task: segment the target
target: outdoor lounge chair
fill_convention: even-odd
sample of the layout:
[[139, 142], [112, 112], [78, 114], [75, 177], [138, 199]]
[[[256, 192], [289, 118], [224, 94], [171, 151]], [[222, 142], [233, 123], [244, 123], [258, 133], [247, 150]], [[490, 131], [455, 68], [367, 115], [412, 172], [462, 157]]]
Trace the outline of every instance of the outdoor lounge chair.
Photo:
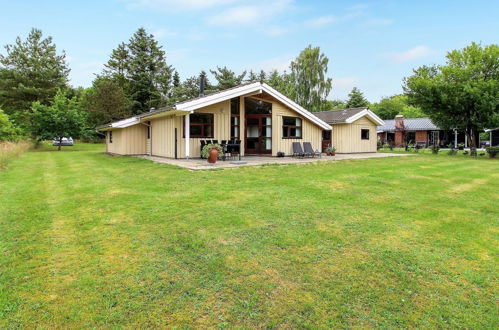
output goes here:
[[303, 144], [304, 150], [306, 155], [308, 155], [312, 157], [316, 157], [316, 156], [320, 158], [321, 156], [321, 152], [317, 151], [314, 151], [310, 142], [304, 142]]
[[298, 157], [302, 158], [305, 157], [305, 153], [303, 151], [301, 144], [298, 142], [292, 142], [293, 153], [293, 157]]

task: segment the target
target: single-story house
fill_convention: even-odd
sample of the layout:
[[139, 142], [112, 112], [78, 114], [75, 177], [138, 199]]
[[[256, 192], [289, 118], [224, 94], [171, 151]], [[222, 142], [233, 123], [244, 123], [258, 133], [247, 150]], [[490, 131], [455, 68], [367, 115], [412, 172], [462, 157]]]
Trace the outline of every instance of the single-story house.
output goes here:
[[484, 131], [491, 133], [490, 134], [490, 146], [499, 146], [499, 127], [498, 128], [488, 129]]
[[[432, 122], [430, 118], [406, 118], [402, 115], [397, 115], [393, 120], [385, 120], [383, 125], [378, 126], [377, 130], [378, 134], [378, 138], [382, 144], [388, 143], [396, 147], [403, 147], [410, 143], [416, 144], [427, 147], [435, 144], [444, 147], [450, 144], [457, 148], [458, 144], [463, 144], [468, 148], [467, 138], [465, 134], [456, 130], [445, 130], [440, 128]], [[477, 131], [476, 141], [479, 141], [479, 134]]]
[[377, 141], [376, 134], [378, 125], [382, 125], [385, 123], [378, 116], [366, 107], [359, 107], [332, 111], [316, 112], [314, 114], [323, 121], [332, 126], [332, 131], [323, 130], [323, 137], [322, 146], [323, 150], [330, 145], [335, 147], [337, 153], [354, 153], [377, 152]]
[[177, 103], [173, 106], [162, 108], [98, 127], [100, 131], [106, 132], [106, 150], [110, 153], [124, 155], [149, 155], [172, 158], [181, 158], [200, 157], [201, 140], [240, 140], [240, 155], [269, 155], [276, 156], [279, 151], [288, 155], [292, 155], [292, 142], [310, 142], [313, 148], [319, 150], [321, 147], [323, 131], [331, 131], [331, 126], [265, 83], [253, 82], [204, 96], [202, 85], [199, 98]]

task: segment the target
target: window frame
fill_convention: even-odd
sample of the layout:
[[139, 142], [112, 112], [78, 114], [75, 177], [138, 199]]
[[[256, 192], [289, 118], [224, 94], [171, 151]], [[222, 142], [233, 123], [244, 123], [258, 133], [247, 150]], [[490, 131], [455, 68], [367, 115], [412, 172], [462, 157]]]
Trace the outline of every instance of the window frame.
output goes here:
[[[230, 131], [231, 139], [233, 140], [235, 139], [240, 140], [241, 138], [241, 128], [240, 130], [241, 125], [240, 106], [240, 99], [241, 98], [238, 97], [231, 99], [231, 112]], [[238, 136], [233, 136], [233, 129], [237, 129]], [[233, 122], [232, 118], [238, 118], [237, 122], [239, 123], [237, 124], [233, 124]], [[234, 110], [233, 106], [237, 108], [237, 112], [233, 111]]]
[[[192, 122], [192, 113], [189, 121], [190, 123], [190, 129], [189, 127], [190, 134], [189, 138], [214, 138], [214, 114], [212, 113], [195, 113], [193, 114], [200, 115], [205, 115], [210, 117], [210, 121], [207, 123], [198, 123]], [[193, 136], [192, 129], [193, 126], [200, 126], [201, 128], [201, 133], [199, 136], [198, 134], [194, 135]], [[212, 128], [211, 133], [213, 133], [209, 136], [205, 135], [205, 127], [207, 126], [211, 126]], [[183, 136], [185, 139], [185, 115], [183, 118]]]
[[[361, 131], [361, 140], [370, 140], [370, 129], [368, 129], [362, 128]], [[365, 138], [363, 133], [366, 132], [367, 132], [367, 138]]]
[[113, 138], [112, 131], [109, 131], [109, 136], [108, 134], [109, 139], [109, 143], [113, 143]]
[[[289, 116], [283, 116], [282, 119], [282, 138], [285, 139], [302, 139], [303, 137], [303, 118], [299, 117]], [[284, 122], [285, 118], [294, 118], [296, 123], [296, 119], [300, 119], [300, 126], [294, 125], [285, 125]], [[295, 129], [299, 128], [300, 130], [300, 136], [290, 136], [290, 130], [294, 128]], [[285, 130], [285, 128], [287, 133], [285, 137], [284, 130]]]

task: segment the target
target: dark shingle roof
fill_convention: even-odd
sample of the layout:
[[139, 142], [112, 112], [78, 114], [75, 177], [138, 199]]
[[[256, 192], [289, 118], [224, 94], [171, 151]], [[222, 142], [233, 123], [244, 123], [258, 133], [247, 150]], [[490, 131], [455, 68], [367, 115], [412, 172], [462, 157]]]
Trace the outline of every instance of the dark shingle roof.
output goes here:
[[[405, 130], [410, 131], [415, 131], [436, 130], [441, 129], [433, 123], [429, 118], [404, 118], [404, 124]], [[385, 124], [377, 127], [378, 131], [391, 132], [395, 131], [395, 120], [394, 119], [390, 120], [384, 120]]]
[[357, 108], [353, 108], [337, 110], [332, 111], [316, 112], [313, 113], [315, 116], [324, 121], [327, 123], [342, 123], [346, 122], [347, 119], [357, 114], [362, 111], [367, 109], [367, 107], [361, 107]]

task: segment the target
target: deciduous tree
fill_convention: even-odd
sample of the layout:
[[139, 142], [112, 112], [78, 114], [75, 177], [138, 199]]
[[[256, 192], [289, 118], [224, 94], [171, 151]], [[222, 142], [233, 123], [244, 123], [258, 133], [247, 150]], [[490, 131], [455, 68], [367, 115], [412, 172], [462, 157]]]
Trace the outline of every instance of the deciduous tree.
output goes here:
[[459, 50], [453, 50], [446, 55], [446, 65], [423, 66], [414, 70], [414, 74], [404, 80], [404, 89], [409, 98], [410, 103], [419, 107], [439, 126], [446, 129], [455, 128], [466, 132], [472, 156], [476, 156], [477, 143], [476, 138], [477, 132], [487, 127], [496, 127], [499, 123], [495, 122], [499, 116], [499, 45], [482, 46], [476, 43]]
[[320, 47], [313, 47], [310, 45], [302, 51], [295, 60], [291, 62], [290, 80], [295, 86], [294, 100], [309, 111], [319, 111], [324, 110], [324, 102], [329, 94], [332, 86], [332, 79], [325, 76], [327, 75], [329, 59], [320, 51]]
[[[61, 143], [63, 137], [69, 137], [78, 138], [84, 131], [86, 127], [86, 113], [80, 109], [79, 101], [75, 98], [69, 100], [62, 91], [58, 91], [50, 105], [45, 105], [38, 101], [34, 102], [32, 106], [33, 113], [32, 120], [32, 133], [34, 138], [39, 141], [49, 139], [58, 138]], [[61, 144], [60, 142], [58, 150], [61, 150]]]

